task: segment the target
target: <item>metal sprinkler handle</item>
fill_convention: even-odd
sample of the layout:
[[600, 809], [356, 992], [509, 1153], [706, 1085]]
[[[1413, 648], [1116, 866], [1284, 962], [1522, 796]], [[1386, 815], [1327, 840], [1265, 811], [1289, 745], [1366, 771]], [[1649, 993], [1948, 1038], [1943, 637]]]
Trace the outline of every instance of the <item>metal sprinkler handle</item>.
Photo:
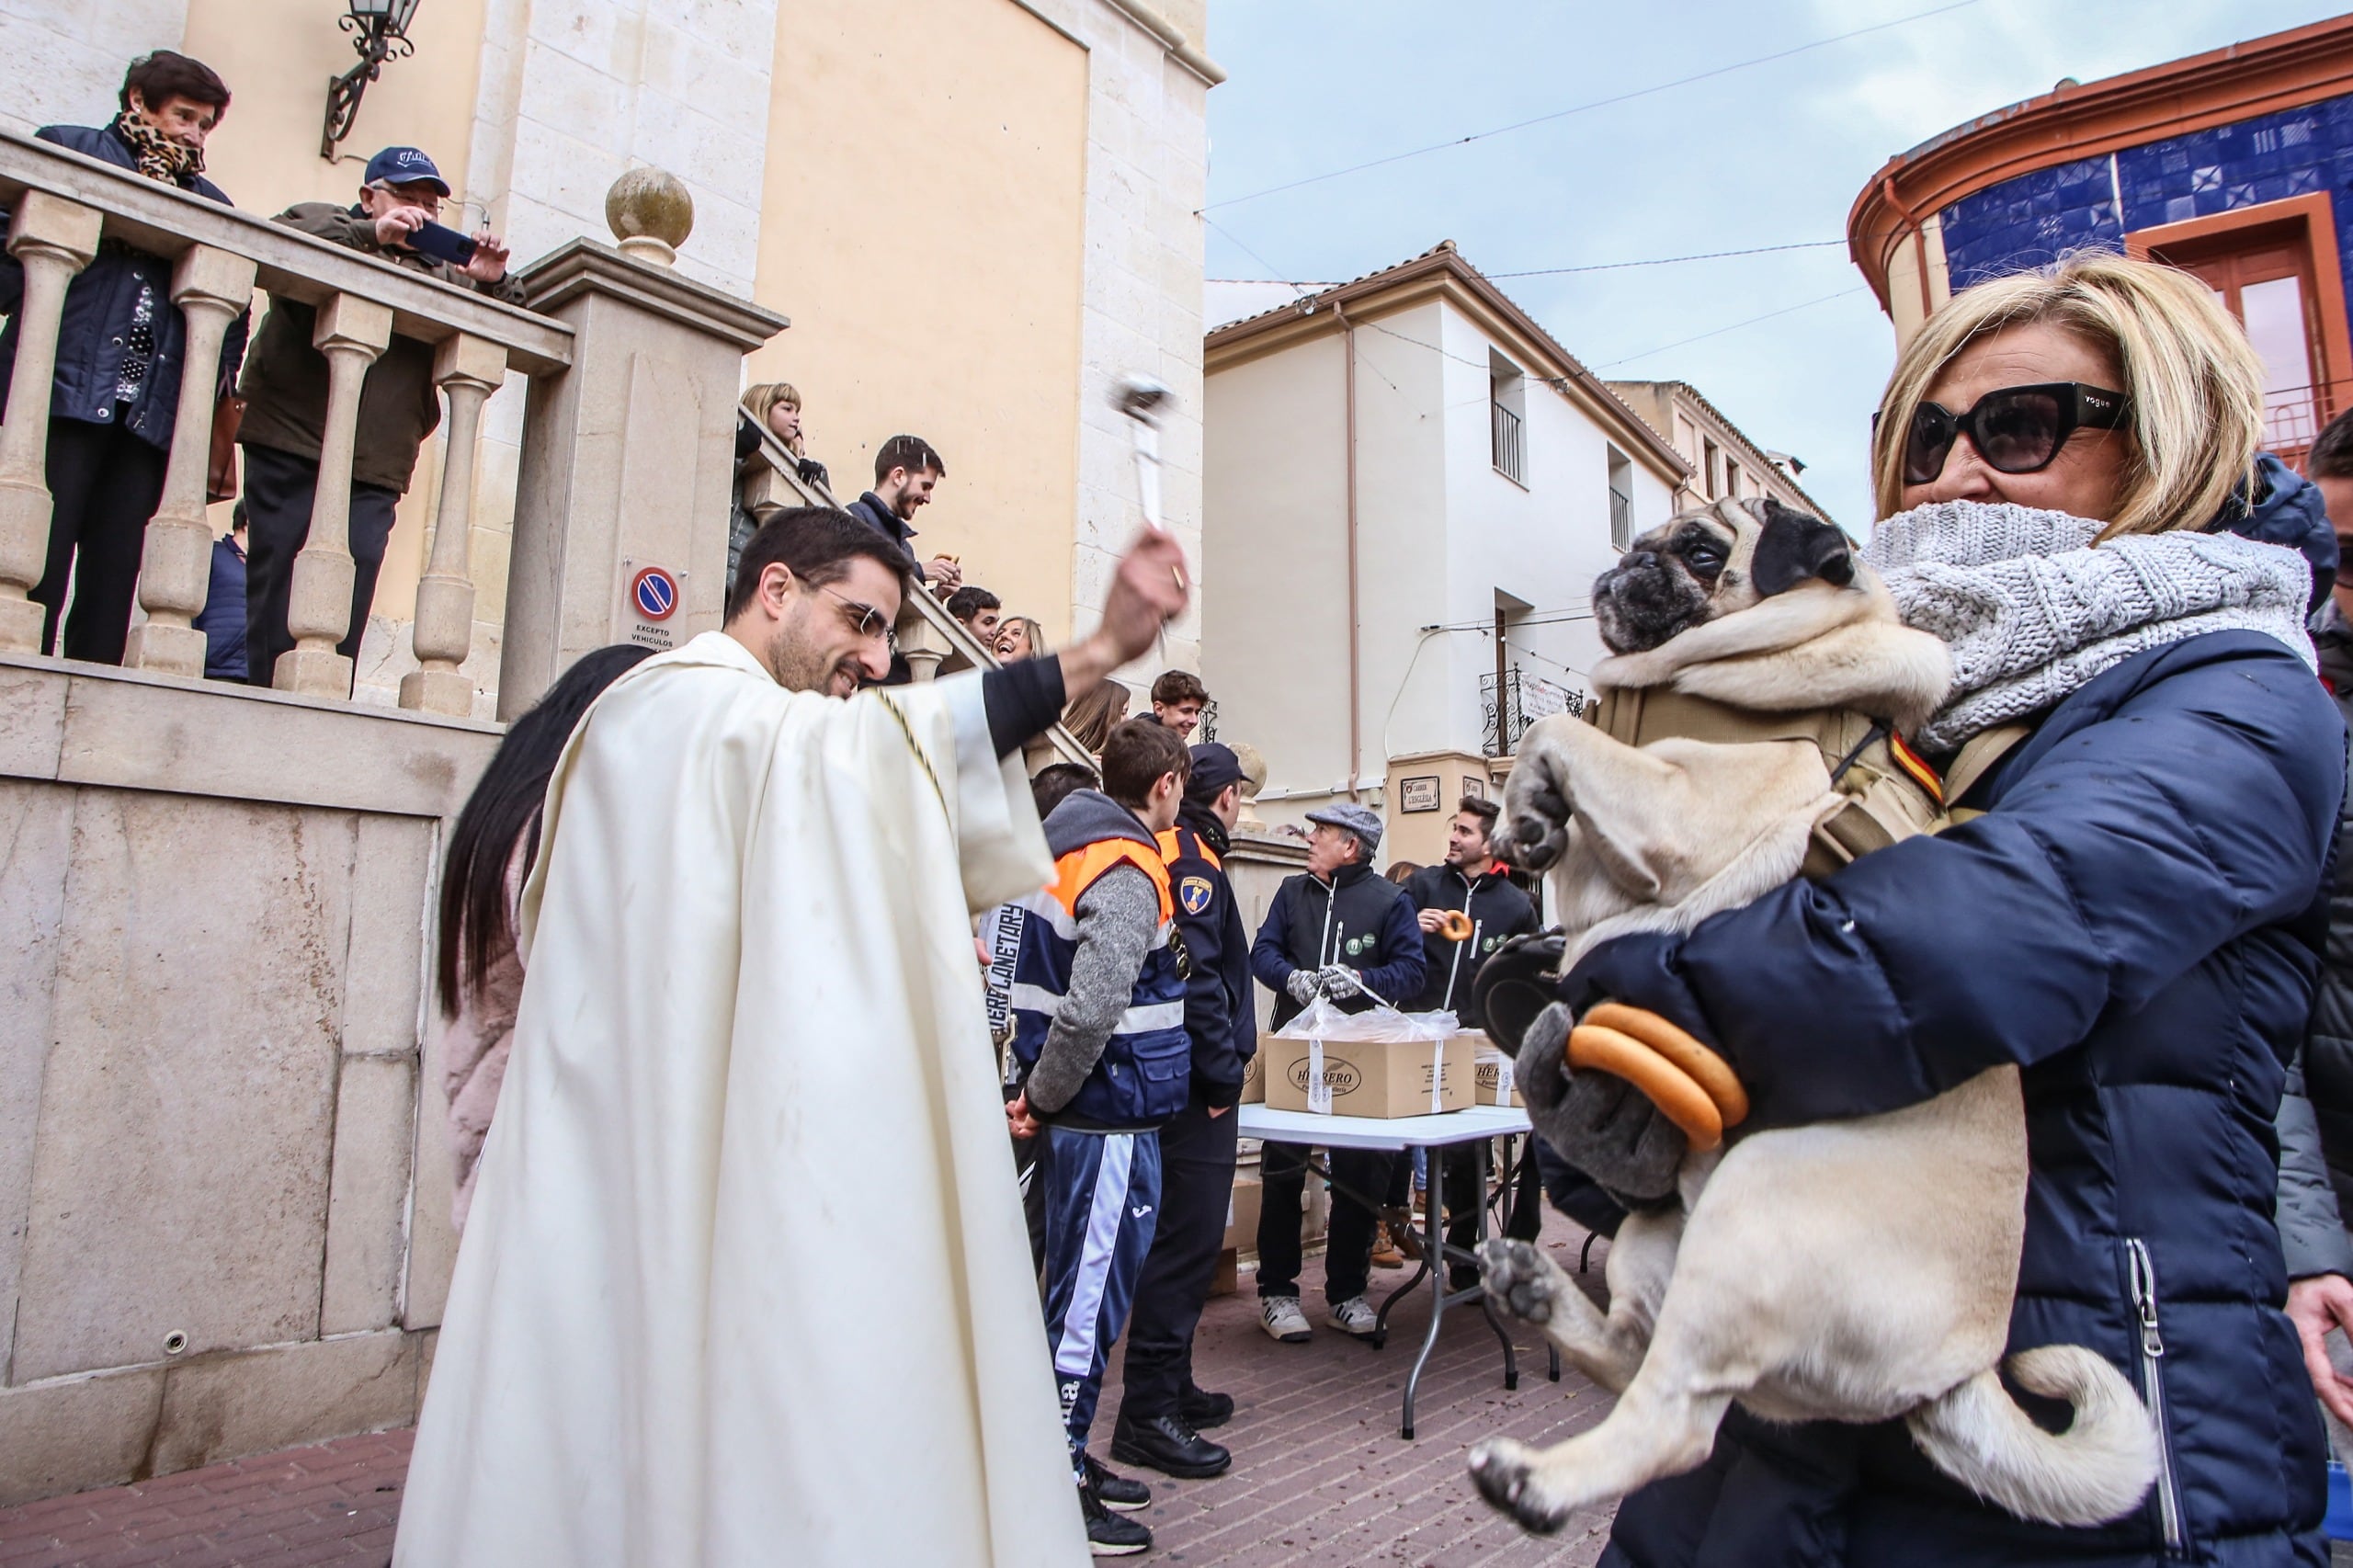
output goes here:
[[1131, 374], [1122, 377], [1113, 391], [1113, 403], [1131, 423], [1141, 508], [1147, 525], [1157, 531], [1161, 527], [1160, 464], [1157, 449], [1158, 422], [1162, 414], [1176, 404], [1172, 389], [1150, 378]]

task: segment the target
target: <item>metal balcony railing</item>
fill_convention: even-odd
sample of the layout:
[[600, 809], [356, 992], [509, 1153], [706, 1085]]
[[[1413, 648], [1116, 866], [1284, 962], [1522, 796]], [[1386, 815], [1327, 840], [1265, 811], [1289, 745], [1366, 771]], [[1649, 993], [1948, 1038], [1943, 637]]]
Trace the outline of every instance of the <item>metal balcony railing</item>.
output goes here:
[[1516, 665], [1503, 672], [1499, 689], [1497, 674], [1483, 675], [1480, 680], [1483, 718], [1483, 754], [1494, 757], [1513, 756], [1528, 726], [1539, 720], [1555, 714], [1584, 715], [1591, 699], [1584, 693], [1539, 677], [1526, 676]]
[[1491, 452], [1494, 468], [1514, 482], [1524, 483], [1523, 449], [1523, 422], [1520, 415], [1500, 403], [1491, 403]]

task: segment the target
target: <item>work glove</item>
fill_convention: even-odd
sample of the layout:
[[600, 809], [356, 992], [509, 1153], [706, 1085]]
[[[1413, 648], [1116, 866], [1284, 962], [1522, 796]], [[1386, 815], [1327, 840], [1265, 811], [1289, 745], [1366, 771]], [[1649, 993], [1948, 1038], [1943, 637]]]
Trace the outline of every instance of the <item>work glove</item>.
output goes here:
[[1621, 1078], [1597, 1070], [1574, 1071], [1566, 1066], [1565, 1044], [1575, 1019], [1566, 1004], [1555, 1002], [1544, 1008], [1525, 1030], [1515, 1062], [1515, 1075], [1534, 1129], [1565, 1162], [1580, 1169], [1629, 1209], [1670, 1199], [1676, 1191], [1677, 1171], [1688, 1148], [1688, 1138], [1643, 1094]]
[[1320, 971], [1319, 978], [1324, 994], [1335, 1001], [1344, 1001], [1361, 994], [1362, 987], [1354, 972], [1342, 965], [1333, 964], [1325, 967]]
[[1322, 971], [1302, 968], [1294, 971], [1285, 981], [1285, 991], [1292, 1001], [1302, 1007], [1308, 1006], [1319, 993], [1322, 980]]

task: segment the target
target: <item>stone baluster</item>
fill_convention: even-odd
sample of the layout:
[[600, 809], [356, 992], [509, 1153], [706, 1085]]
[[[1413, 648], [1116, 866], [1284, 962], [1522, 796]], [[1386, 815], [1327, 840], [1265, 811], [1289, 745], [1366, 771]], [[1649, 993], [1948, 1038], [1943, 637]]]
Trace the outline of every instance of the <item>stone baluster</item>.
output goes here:
[[366, 371], [391, 341], [391, 308], [350, 294], [336, 294], [317, 309], [313, 344], [328, 360], [329, 384], [314, 502], [306, 544], [296, 560], [290, 585], [289, 628], [297, 646], [278, 655], [271, 684], [279, 690], [340, 698], [351, 693], [354, 662], [336, 648], [350, 628], [356, 567], [348, 549], [348, 514], [358, 402]]
[[470, 653], [475, 598], [469, 561], [474, 466], [480, 414], [485, 401], [501, 384], [506, 366], [506, 351], [496, 344], [461, 334], [442, 342], [436, 353], [435, 381], [448, 396], [449, 417], [433, 544], [427, 568], [418, 585], [412, 645], [421, 667], [402, 676], [399, 697], [400, 707], [461, 717], [472, 713], [473, 681], [459, 668]]
[[140, 601], [149, 619], [131, 630], [124, 661], [129, 665], [198, 678], [204, 674], [207, 638], [190, 623], [204, 606], [209, 589], [211, 536], [205, 507], [220, 357], [230, 321], [250, 302], [257, 266], [250, 259], [210, 246], [196, 245], [178, 258], [171, 295], [186, 318], [187, 334], [176, 420], [161, 501], [146, 532], [139, 582]]
[[38, 650], [45, 609], [27, 597], [45, 570], [52, 506], [44, 467], [55, 361], [64, 295], [71, 279], [95, 256], [101, 231], [101, 212], [46, 192], [28, 189], [17, 203], [6, 247], [25, 269], [24, 292], [16, 315], [19, 332], [6, 425], [0, 426], [0, 650]]
[[895, 628], [899, 651], [909, 665], [912, 680], [920, 684], [934, 679], [941, 664], [956, 650], [944, 632], [933, 625], [912, 602], [912, 596], [929, 592], [926, 586], [910, 574], [904, 579], [909, 601], [903, 608]]

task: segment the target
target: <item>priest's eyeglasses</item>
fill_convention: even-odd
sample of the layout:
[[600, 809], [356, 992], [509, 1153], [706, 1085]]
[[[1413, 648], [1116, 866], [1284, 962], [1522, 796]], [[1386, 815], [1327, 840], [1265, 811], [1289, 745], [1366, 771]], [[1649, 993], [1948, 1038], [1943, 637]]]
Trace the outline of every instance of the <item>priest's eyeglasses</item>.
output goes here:
[[877, 608], [850, 598], [830, 587], [820, 585], [820, 590], [841, 604], [856, 633], [862, 639], [880, 642], [893, 653], [897, 652], [898, 642], [892, 622]]

